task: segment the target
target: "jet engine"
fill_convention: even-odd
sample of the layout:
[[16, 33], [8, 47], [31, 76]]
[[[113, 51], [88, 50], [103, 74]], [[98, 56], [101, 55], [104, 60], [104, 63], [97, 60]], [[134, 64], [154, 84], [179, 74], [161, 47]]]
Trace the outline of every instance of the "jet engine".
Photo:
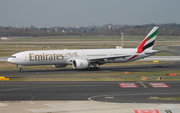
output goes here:
[[89, 65], [89, 64], [88, 60], [84, 59], [75, 59], [74, 61], [73, 59], [72, 65], [74, 69], [86, 69]]
[[57, 68], [66, 67], [68, 65], [53, 65], [53, 67]]

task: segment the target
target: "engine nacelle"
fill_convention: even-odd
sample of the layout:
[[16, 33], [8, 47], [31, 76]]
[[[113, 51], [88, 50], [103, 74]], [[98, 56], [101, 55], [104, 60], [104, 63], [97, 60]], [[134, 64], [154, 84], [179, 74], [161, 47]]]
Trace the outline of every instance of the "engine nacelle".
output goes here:
[[88, 60], [84, 59], [75, 59], [74, 61], [73, 59], [72, 65], [74, 69], [86, 69], [89, 65], [89, 64]]
[[61, 65], [57, 64], [59, 65], [53, 65], [53, 67], [57, 68], [66, 67], [68, 65]]

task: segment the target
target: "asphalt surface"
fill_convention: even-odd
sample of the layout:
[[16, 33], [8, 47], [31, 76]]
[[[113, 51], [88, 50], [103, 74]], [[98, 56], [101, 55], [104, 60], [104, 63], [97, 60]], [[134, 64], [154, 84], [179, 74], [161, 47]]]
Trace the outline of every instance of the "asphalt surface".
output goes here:
[[[69, 101], [76, 100], [90, 100], [97, 101], [106, 102], [129, 103], [180, 103], [180, 101], [176, 100], [155, 100], [149, 99], [147, 98], [166, 97], [179, 97], [180, 93], [180, 82], [162, 82], [169, 86], [170, 87], [156, 88], [148, 84], [154, 82], [144, 82], [142, 83], [134, 81], [135, 82], [127, 82], [117, 81], [115, 82], [0, 82], [0, 102], [7, 101], [34, 101], [59, 100], [65, 100]], [[119, 83], [135, 83], [137, 87], [135, 88], [124, 88], [120, 87]]]
[[[117, 82], [38, 82], [20, 82], [0, 81], [0, 102], [7, 101], [32, 101], [37, 100], [41, 101], [48, 100], [70, 100], [68, 101], [75, 100], [89, 100], [105, 102], [128, 103], [180, 103], [180, 101], [170, 100], [153, 100], [148, 98], [153, 97], [151, 98], [162, 97], [179, 97], [180, 93], [180, 82], [157, 82], [160, 83], [164, 83], [170, 87], [153, 87], [148, 83], [154, 83], [145, 81], [141, 83], [137, 81], [132, 82], [115, 81]], [[135, 72], [149, 72], [153, 71], [176, 70], [180, 70], [180, 62], [176, 63], [156, 64], [150, 65], [128, 66], [103, 67], [102, 66], [102, 70], [98, 71], [77, 70], [69, 69], [62, 69], [40, 70], [24, 70], [23, 74], [16, 70], [0, 71], [0, 76], [11, 77], [15, 77], [19, 75], [27, 76], [25, 75], [35, 75], [36, 78], [41, 77], [38, 75], [55, 74], [74, 74], [101, 73], [122, 72], [126, 71]], [[135, 88], [124, 88], [120, 87], [119, 83], [135, 83], [137, 87]], [[104, 76], [98, 75], [102, 78]]]
[[24, 77], [26, 77], [25, 75], [37, 75], [37, 78], [40, 75], [47, 75], [64, 74], [79, 74], [96, 73], [106, 73], [119, 72], [123, 72], [127, 71], [132, 72], [144, 72], [161, 71], [165, 71], [176, 70], [180, 70], [180, 62], [175, 62], [177, 63], [172, 63], [156, 64], [141, 65], [129, 66], [119, 66], [105, 67], [101, 67], [101, 70], [99, 71], [95, 71], [79, 70], [75, 70], [71, 68], [57, 69], [49, 69], [41, 70], [43, 69], [35, 70], [24, 70], [24, 72], [22, 73], [19, 72], [19, 70], [1, 70], [0, 72], [0, 76], [11, 77], [15, 77], [19, 75], [24, 75]]

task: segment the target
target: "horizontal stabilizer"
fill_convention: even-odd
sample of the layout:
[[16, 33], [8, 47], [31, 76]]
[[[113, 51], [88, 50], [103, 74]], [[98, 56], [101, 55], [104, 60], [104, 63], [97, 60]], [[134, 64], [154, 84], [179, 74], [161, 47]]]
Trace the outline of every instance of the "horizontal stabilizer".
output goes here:
[[144, 54], [155, 54], [159, 53], [159, 50], [149, 50], [144, 52], [146, 53]]

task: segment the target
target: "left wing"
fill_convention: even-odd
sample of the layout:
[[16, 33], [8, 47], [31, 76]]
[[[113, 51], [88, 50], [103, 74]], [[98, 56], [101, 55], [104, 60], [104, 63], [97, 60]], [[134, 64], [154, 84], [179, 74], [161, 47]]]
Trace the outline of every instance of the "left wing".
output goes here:
[[97, 60], [110, 59], [123, 58], [130, 57], [132, 55], [119, 55], [117, 56], [109, 56], [101, 57], [89, 58], [90, 62], [92, 60]]
[[[87, 60], [89, 60], [91, 62], [99, 62], [99, 64], [104, 64], [107, 63], [103, 60], [107, 59], [109, 60], [112, 59], [113, 60], [117, 58], [124, 58], [132, 56], [133, 55], [120, 55], [116, 56], [107, 56], [99, 57], [87, 58]], [[70, 59], [66, 61], [71, 62], [75, 59]]]

